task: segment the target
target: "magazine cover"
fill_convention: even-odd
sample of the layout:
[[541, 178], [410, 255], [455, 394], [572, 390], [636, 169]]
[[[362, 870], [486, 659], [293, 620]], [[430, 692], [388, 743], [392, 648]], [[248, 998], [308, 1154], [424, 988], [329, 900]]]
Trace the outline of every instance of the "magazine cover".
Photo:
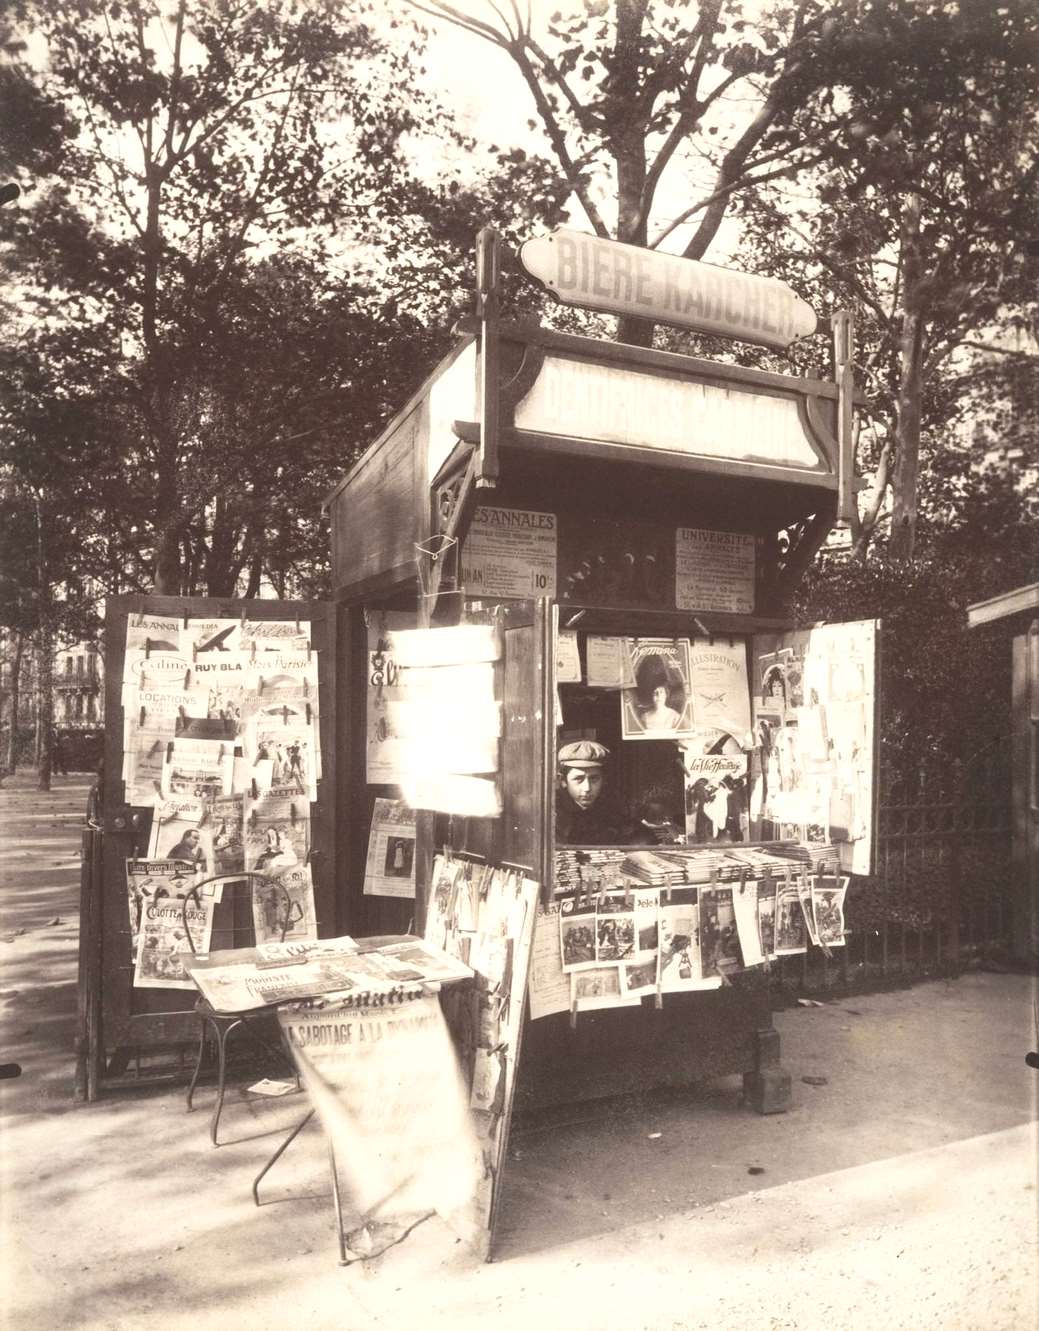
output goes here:
[[700, 953], [698, 888], [674, 888], [661, 897], [659, 916], [660, 948], [660, 985], [662, 992], [674, 992], [701, 987], [702, 973]]
[[127, 892], [132, 956], [136, 958], [138, 941], [144, 918], [145, 908], [150, 904], [163, 900], [181, 900], [198, 881], [187, 862], [177, 860], [126, 859]]
[[286, 702], [310, 701], [316, 704], [318, 689], [318, 659], [316, 653], [307, 650], [299, 651], [280, 650], [256, 656], [256, 667], [259, 672], [256, 687], [257, 694], [265, 706]]
[[596, 962], [596, 915], [594, 911], [589, 912], [573, 913], [574, 901], [562, 901], [559, 919], [559, 932], [561, 959], [564, 972], [580, 967], [594, 966]]
[[748, 758], [743, 752], [702, 754], [688, 749], [683, 752], [686, 818], [686, 844], [699, 844], [718, 841], [732, 843], [746, 840], [749, 829]]
[[752, 726], [746, 647], [743, 642], [713, 642], [698, 640], [690, 645], [690, 664], [693, 720], [698, 728], [716, 727], [742, 739]]
[[214, 874], [232, 874], [244, 871], [244, 798], [241, 794], [217, 797], [204, 802], [204, 811], [202, 824], [208, 831], [212, 848], [213, 870]]
[[241, 639], [241, 620], [237, 618], [189, 618], [186, 626], [181, 629], [180, 646], [182, 651], [194, 657], [235, 652], [239, 650]]
[[180, 637], [182, 621], [178, 617], [143, 613], [131, 613], [127, 619], [125, 648], [157, 651], [176, 652], [180, 651]]
[[625, 993], [622, 986], [621, 966], [617, 965], [606, 965], [572, 972], [570, 977], [571, 989], [571, 1007], [581, 1011], [601, 1009], [620, 1006], [637, 1006], [642, 1002], [638, 995]]
[[317, 930], [312, 878], [309, 864], [301, 863], [271, 875], [271, 885], [267, 890], [255, 884], [252, 894], [253, 921], [256, 944], [317, 938]]
[[207, 877], [213, 873], [212, 845], [208, 829], [203, 826], [204, 806], [201, 800], [192, 796], [167, 798], [155, 806], [149, 842], [149, 859], [175, 859], [188, 863], [197, 875]]
[[311, 644], [311, 626], [309, 620], [258, 620], [245, 618], [241, 623], [241, 645], [243, 649], [259, 653], [272, 651], [298, 653], [307, 651]]
[[740, 969], [740, 950], [731, 887], [703, 888], [700, 894], [700, 927], [702, 971], [705, 976], [724, 975], [730, 974]]
[[622, 738], [628, 740], [643, 739], [680, 738], [691, 733], [693, 724], [690, 685], [689, 639], [630, 639], [629, 643], [634, 686], [621, 689]]
[[654, 953], [651, 959], [623, 964], [621, 968], [621, 991], [626, 996], [656, 993], [658, 982], [659, 953]]
[[377, 798], [374, 803], [367, 855], [363, 890], [364, 894], [408, 898], [415, 897], [415, 813], [402, 801]]
[[314, 734], [311, 723], [313, 713], [299, 705], [265, 703], [251, 719], [249, 727], [249, 744], [255, 763], [271, 762], [271, 785], [298, 785], [307, 791], [310, 799], [316, 799], [317, 772], [315, 766]]
[[193, 796], [199, 799], [210, 800], [231, 794], [235, 748], [231, 742], [212, 739], [175, 738], [167, 745], [162, 785], [164, 796]]
[[[181, 901], [164, 899], [146, 904], [138, 942], [133, 984], [138, 988], [194, 989], [195, 985], [184, 969], [184, 963], [193, 953], [185, 932], [184, 910]], [[209, 950], [214, 904], [212, 900], [203, 900], [197, 906], [189, 906], [186, 915], [195, 952], [203, 953]]]
[[596, 960], [601, 963], [634, 959], [636, 948], [635, 914], [631, 902], [622, 897], [608, 897], [598, 905], [596, 912]]
[[765, 879], [758, 883], [758, 921], [761, 947], [764, 957], [771, 959], [776, 955], [776, 885], [772, 879]]
[[807, 948], [807, 938], [804, 915], [796, 885], [785, 885], [777, 889], [775, 912], [775, 951], [778, 956], [805, 952]]
[[766, 958], [766, 953], [762, 950], [758, 906], [758, 887], [755, 881], [748, 882], [742, 881], [731, 889], [731, 895], [742, 966], [746, 968], [762, 964]]
[[845, 945], [844, 931], [845, 927], [843, 907], [849, 878], [845, 877], [839, 880], [818, 877], [813, 880], [813, 889], [814, 913], [820, 944], [828, 947]]
[[274, 786], [257, 800], [248, 802], [245, 826], [245, 869], [277, 876], [284, 870], [306, 863], [309, 850], [309, 827], [310, 805], [306, 792], [297, 785]]

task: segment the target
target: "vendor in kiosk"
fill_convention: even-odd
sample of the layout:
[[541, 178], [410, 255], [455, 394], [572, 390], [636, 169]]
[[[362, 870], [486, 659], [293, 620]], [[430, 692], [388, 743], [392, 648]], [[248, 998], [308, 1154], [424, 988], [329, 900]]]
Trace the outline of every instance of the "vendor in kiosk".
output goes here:
[[611, 753], [604, 745], [592, 740], [579, 740], [562, 745], [557, 755], [557, 789], [555, 835], [557, 845], [616, 845], [625, 843], [621, 820], [605, 797], [605, 764]]

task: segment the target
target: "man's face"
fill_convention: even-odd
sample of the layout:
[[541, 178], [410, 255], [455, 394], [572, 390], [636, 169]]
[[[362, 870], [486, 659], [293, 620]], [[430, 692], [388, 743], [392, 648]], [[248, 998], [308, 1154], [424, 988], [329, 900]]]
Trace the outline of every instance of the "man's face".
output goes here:
[[601, 793], [603, 782], [603, 771], [599, 768], [580, 768], [568, 767], [565, 771], [565, 787], [572, 800], [581, 808], [587, 810], [593, 806]]
[[189, 830], [186, 834], [185, 840], [189, 846], [193, 849], [199, 844], [200, 834], [195, 830]]

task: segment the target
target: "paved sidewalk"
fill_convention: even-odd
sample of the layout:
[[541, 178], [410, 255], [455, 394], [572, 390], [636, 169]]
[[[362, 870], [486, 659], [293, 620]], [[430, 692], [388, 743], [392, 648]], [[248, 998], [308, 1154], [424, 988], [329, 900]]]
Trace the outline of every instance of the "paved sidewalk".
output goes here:
[[778, 1014], [785, 1064], [795, 1079], [792, 1112], [764, 1119], [739, 1108], [737, 1084], [723, 1081], [698, 1096], [660, 1096], [578, 1112], [568, 1125], [515, 1138], [498, 1263], [476, 1264], [437, 1220], [376, 1261], [338, 1268], [322, 1139], [309, 1128], [272, 1173], [259, 1210], [252, 1205], [249, 1182], [274, 1141], [272, 1130], [300, 1115], [300, 1097], [264, 1104], [233, 1099], [224, 1118], [232, 1143], [213, 1151], [207, 1138], [208, 1089], [197, 1114], [185, 1114], [182, 1091], [147, 1092], [78, 1107], [72, 1100], [79, 834], [86, 779], [59, 777], [48, 796], [21, 775], [0, 791], [0, 1015], [4, 1060], [23, 1064], [21, 1078], [0, 1083], [0, 1158], [5, 1280], [2, 1331], [219, 1331], [242, 1325], [253, 1331], [406, 1331], [407, 1327], [608, 1331], [843, 1331], [1019, 1331], [1037, 1324], [1035, 1074], [1023, 1062], [1034, 1041], [1029, 978], [985, 973]]

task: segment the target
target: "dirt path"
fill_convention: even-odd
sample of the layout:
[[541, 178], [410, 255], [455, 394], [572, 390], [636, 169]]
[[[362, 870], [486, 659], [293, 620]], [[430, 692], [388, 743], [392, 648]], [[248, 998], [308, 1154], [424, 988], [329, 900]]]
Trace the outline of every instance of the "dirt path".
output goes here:
[[414, 1324], [430, 1331], [556, 1331], [840, 1331], [1020, 1331], [1037, 1323], [1035, 1075], [1022, 1060], [1032, 1041], [1031, 982], [1024, 976], [982, 974], [778, 1015], [796, 1100], [789, 1114], [762, 1119], [739, 1108], [735, 1084], [721, 1083], [697, 1098], [659, 1097], [592, 1110], [567, 1126], [517, 1138], [504, 1211], [502, 1261], [477, 1265], [437, 1221], [377, 1261], [342, 1269], [336, 1265], [323, 1142], [305, 1132], [272, 1174], [259, 1210], [252, 1205], [249, 1182], [284, 1127], [301, 1114], [298, 1098], [261, 1105], [235, 1098], [228, 1109], [229, 1146], [210, 1148], [205, 1113], [185, 1114], [182, 1091], [162, 1090], [77, 1107], [72, 1100], [79, 827], [86, 798], [86, 779], [60, 778], [45, 796], [23, 775], [0, 792], [0, 1019], [5, 1059], [22, 1063], [22, 1077], [0, 1083], [0, 1175], [5, 1283], [0, 1326], [9, 1331], [220, 1331], [243, 1324], [251, 1331], [405, 1331]]

